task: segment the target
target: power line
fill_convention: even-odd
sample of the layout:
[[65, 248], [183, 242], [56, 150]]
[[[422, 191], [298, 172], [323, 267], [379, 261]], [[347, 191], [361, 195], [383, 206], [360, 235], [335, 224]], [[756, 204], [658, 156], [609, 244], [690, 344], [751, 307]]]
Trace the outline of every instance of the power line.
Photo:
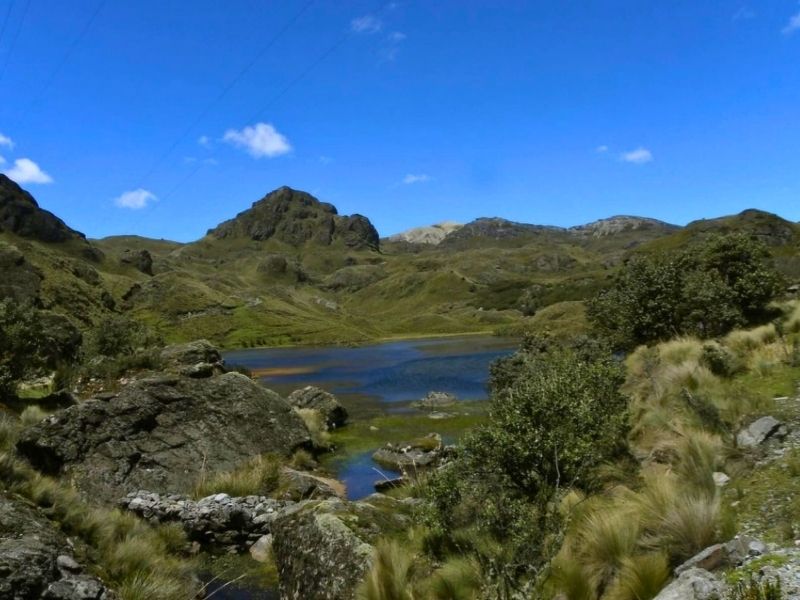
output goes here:
[[2, 69], [0, 69], [0, 81], [2, 81], [4, 75], [10, 60], [12, 54], [24, 24], [31, 2], [31, 0], [28, 0], [26, 4], [21, 18], [18, 27], [9, 47]]
[[162, 163], [192, 131], [230, 91], [255, 65], [266, 53], [300, 18], [316, 0], [308, 0], [302, 7], [257, 53], [251, 61], [244, 66], [237, 74], [222, 90], [197, 116], [183, 132], [154, 162], [146, 173], [139, 179], [139, 183], [135, 187], [141, 187], [146, 179], [150, 177]]
[[71, 45], [67, 49], [62, 58], [46, 80], [38, 95], [32, 104], [37, 104], [42, 98], [46, 92], [79, 44], [88, 32], [94, 22], [104, 7], [107, 0], [100, 0], [94, 11], [84, 25], [83, 29], [80, 32], [73, 40]]
[[3, 39], [12, 9], [15, 0], [10, 0], [8, 5], [8, 9], [4, 19], [2, 28], [0, 28], [0, 45]]

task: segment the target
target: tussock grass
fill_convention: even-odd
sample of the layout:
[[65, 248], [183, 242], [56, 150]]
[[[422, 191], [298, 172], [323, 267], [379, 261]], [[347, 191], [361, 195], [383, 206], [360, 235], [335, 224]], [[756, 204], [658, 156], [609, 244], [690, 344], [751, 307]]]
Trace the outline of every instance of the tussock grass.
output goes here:
[[703, 343], [694, 337], [683, 336], [673, 340], [659, 344], [658, 349], [660, 358], [663, 363], [669, 365], [679, 365], [685, 363], [697, 364], [700, 360], [703, 354]]
[[314, 409], [303, 408], [301, 409], [295, 409], [296, 413], [300, 416], [309, 432], [313, 443], [315, 447], [323, 449], [329, 448], [331, 443], [331, 437], [328, 431], [325, 419], [319, 411]]
[[412, 590], [411, 577], [415, 557], [395, 540], [380, 540], [375, 548], [372, 566], [365, 579], [357, 591], [356, 597], [360, 600], [414, 600], [415, 596]]
[[37, 405], [30, 405], [25, 408], [20, 415], [20, 423], [23, 428], [29, 427], [38, 423], [48, 416], [48, 413], [46, 412]]
[[580, 560], [568, 550], [560, 555], [554, 563], [551, 582], [558, 591], [567, 600], [596, 600], [597, 596], [596, 586], [591, 573]]
[[274, 454], [266, 454], [253, 457], [234, 470], [227, 472], [214, 473], [209, 478], [203, 472], [195, 487], [193, 495], [198, 499], [217, 493], [225, 493], [231, 496], [268, 495], [278, 489], [280, 477], [280, 471], [284, 463], [284, 458]]
[[722, 463], [723, 442], [719, 436], [699, 430], [685, 432], [676, 446], [676, 452], [675, 471], [684, 486], [696, 492], [712, 496], [716, 493], [716, 486], [713, 479], [713, 473], [719, 469]]
[[436, 600], [479, 600], [483, 579], [480, 565], [474, 558], [468, 557], [452, 558], [437, 570], [427, 591], [427, 597]]
[[172, 600], [185, 599], [190, 597], [180, 581], [166, 579], [152, 572], [139, 571], [132, 574], [124, 579], [118, 589], [119, 597], [124, 600]]
[[10, 415], [0, 413], [0, 451], [6, 451], [11, 449], [17, 441], [19, 433], [19, 423], [15, 418]]
[[617, 578], [605, 597], [609, 600], [650, 600], [658, 595], [670, 577], [670, 570], [667, 557], [664, 553], [652, 553], [635, 556], [625, 560]]
[[578, 524], [578, 534], [579, 560], [592, 573], [592, 577], [598, 586], [605, 587], [611, 580], [624, 561], [632, 556], [637, 546], [639, 535], [638, 519], [626, 504], [618, 507], [605, 510], [595, 510]]
[[741, 356], [745, 356], [750, 352], [758, 348], [774, 342], [779, 338], [774, 324], [769, 324], [748, 330], [737, 330], [730, 333], [724, 338], [724, 344], [732, 350]]
[[787, 319], [784, 328], [787, 333], [794, 334], [800, 333], [800, 301], [794, 303], [787, 308]]

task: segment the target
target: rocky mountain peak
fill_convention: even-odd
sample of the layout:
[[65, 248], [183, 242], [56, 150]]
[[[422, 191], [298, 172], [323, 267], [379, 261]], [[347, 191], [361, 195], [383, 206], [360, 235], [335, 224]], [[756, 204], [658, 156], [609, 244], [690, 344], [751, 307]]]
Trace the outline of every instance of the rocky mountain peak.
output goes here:
[[391, 236], [387, 239], [392, 242], [405, 242], [415, 244], [421, 244], [438, 245], [449, 234], [463, 227], [463, 224], [452, 221], [446, 221], [428, 226], [416, 227]]
[[308, 193], [284, 186], [271, 192], [232, 219], [224, 222], [207, 233], [216, 239], [236, 238], [248, 238], [260, 241], [275, 239], [294, 246], [299, 246], [308, 242], [323, 245], [330, 245], [338, 240], [352, 248], [366, 248], [377, 249], [379, 245], [379, 235], [367, 218], [361, 215], [341, 216], [333, 205], [320, 201]]
[[63, 242], [73, 239], [86, 239], [83, 234], [70, 228], [60, 219], [48, 211], [41, 209], [33, 197], [7, 176], [0, 174], [0, 231], [8, 231], [22, 237], [35, 239], [45, 242]]
[[602, 219], [583, 225], [571, 227], [569, 232], [594, 237], [604, 237], [630, 231], [642, 231], [646, 230], [659, 231], [666, 233], [679, 229], [679, 227], [656, 219], [635, 216], [623, 215], [618, 215]]

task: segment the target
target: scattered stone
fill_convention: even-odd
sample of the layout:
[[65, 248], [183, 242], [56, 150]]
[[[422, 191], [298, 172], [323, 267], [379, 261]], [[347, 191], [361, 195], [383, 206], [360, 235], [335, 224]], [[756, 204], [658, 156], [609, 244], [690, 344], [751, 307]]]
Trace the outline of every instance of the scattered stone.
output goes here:
[[724, 586], [714, 575], [704, 569], [696, 568], [689, 568], [683, 572], [657, 595], [655, 600], [720, 600], [723, 596]]
[[712, 475], [714, 482], [717, 487], [723, 487], [729, 483], [731, 478], [727, 474], [723, 472], [714, 472]]
[[190, 541], [199, 543], [202, 547], [221, 548], [243, 552], [249, 551], [253, 544], [271, 532], [271, 525], [280, 512], [293, 505], [292, 501], [281, 501], [262, 496], [232, 497], [226, 494], [216, 494], [196, 501], [184, 496], [173, 494], [160, 494], [142, 490], [128, 495], [119, 502], [121, 507], [149, 521], [156, 523], [176, 522], [181, 524]]
[[741, 430], [737, 436], [737, 443], [740, 448], [754, 448], [762, 444], [773, 436], [781, 437], [782, 423], [771, 416], [766, 416], [757, 420], [746, 428]]
[[252, 558], [257, 561], [263, 563], [271, 561], [273, 538], [272, 534], [268, 534], [259, 538], [250, 548], [249, 552]]
[[715, 544], [705, 549], [689, 559], [675, 569], [675, 574], [679, 575], [691, 569], [702, 569], [706, 571], [712, 571], [727, 564], [728, 556], [728, 550], [725, 544]]
[[439, 420], [451, 418], [455, 416], [455, 415], [451, 413], [435, 411], [428, 414], [428, 418], [434, 420]]
[[126, 494], [141, 489], [163, 492], [191, 493], [201, 476], [230, 471], [255, 455], [274, 452], [288, 456], [297, 449], [308, 447], [311, 442], [308, 430], [301, 419], [284, 399], [241, 374], [228, 373], [215, 377], [201, 379], [164, 375], [133, 381], [108, 400], [90, 400], [68, 408], [23, 431], [16, 449], [43, 473], [67, 476], [85, 495], [102, 502], [113, 503]]
[[378, 480], [374, 483], [374, 489], [378, 492], [382, 493], [387, 491], [401, 487], [406, 485], [406, 481], [405, 477], [402, 476], [394, 478], [386, 478]]
[[431, 410], [455, 405], [457, 402], [457, 397], [451, 393], [435, 391], [430, 391], [424, 398], [412, 404], [415, 408]]
[[342, 498], [346, 497], [346, 489], [340, 481], [285, 467], [281, 470], [281, 486], [284, 490], [280, 497], [285, 499], [298, 501], [307, 499]]
[[299, 409], [310, 409], [317, 410], [323, 417], [329, 430], [338, 428], [346, 424], [348, 416], [346, 409], [342, 406], [334, 395], [320, 388], [313, 386], [307, 386], [291, 393], [287, 398], [290, 404]]
[[440, 434], [432, 433], [424, 437], [410, 442], [403, 442], [396, 444], [388, 443], [373, 454], [372, 458], [381, 465], [399, 471], [421, 468], [427, 468], [438, 466], [444, 457], [445, 451]]

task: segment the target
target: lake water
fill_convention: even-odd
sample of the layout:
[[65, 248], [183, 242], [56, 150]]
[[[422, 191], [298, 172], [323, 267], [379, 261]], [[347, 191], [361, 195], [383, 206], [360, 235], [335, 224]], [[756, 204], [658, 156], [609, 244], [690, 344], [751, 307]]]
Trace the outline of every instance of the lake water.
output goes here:
[[[370, 418], [391, 413], [418, 412], [409, 405], [432, 390], [453, 393], [462, 401], [486, 400], [490, 364], [494, 361], [515, 351], [518, 340], [486, 336], [464, 336], [386, 342], [356, 347], [311, 347], [250, 349], [227, 352], [224, 356], [226, 363], [247, 366], [265, 386], [284, 396], [305, 385], [314, 385], [335, 394], [348, 411], [351, 421]], [[347, 484], [349, 498], [358, 499], [372, 493], [374, 481], [380, 477], [376, 470], [378, 466], [370, 457], [375, 449], [335, 462], [336, 476]]]

